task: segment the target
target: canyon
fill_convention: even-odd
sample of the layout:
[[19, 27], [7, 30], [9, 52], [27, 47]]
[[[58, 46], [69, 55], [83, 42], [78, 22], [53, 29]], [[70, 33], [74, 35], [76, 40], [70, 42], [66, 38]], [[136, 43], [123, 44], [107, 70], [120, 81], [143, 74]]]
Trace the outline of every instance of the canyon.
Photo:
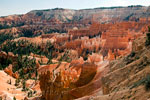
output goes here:
[[92, 9], [74, 10], [59, 8], [43, 10], [34, 10], [22, 15], [13, 15], [4, 17], [0, 17], [0, 34], [2, 38], [0, 43], [0, 69], [1, 67], [0, 76], [0, 87], [4, 87], [0, 89], [0, 100], [14, 100], [14, 98], [18, 100], [148, 100], [150, 97], [149, 88], [150, 80], [149, 76], [150, 72], [149, 70], [150, 62], [150, 47], [148, 43], [149, 39], [148, 35], [150, 32], [150, 7], [148, 7], [137, 5], [138, 6], [118, 7], [105, 7]]

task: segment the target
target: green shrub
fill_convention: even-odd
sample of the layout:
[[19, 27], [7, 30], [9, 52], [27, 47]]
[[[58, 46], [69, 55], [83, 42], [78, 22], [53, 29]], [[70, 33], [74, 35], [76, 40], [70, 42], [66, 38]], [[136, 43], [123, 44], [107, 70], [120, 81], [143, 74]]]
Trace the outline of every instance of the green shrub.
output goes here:
[[[15, 66], [14, 64], [13, 71], [14, 72], [18, 71], [20, 76], [20, 78], [25, 79], [23, 78], [27, 79], [31, 79], [31, 73], [36, 73], [37, 69], [36, 68], [36, 63], [34, 57], [33, 59], [29, 59], [27, 56], [23, 58], [22, 56], [18, 56], [17, 62]], [[27, 69], [26, 73], [25, 71], [24, 73], [24, 69]]]
[[60, 58], [59, 60], [60, 62], [63, 61], [70, 62], [69, 52], [67, 50]]
[[20, 36], [23, 37], [33, 37], [34, 35], [34, 31], [31, 29], [22, 29], [21, 32], [24, 33]]
[[13, 100], [16, 100], [16, 97], [13, 97]]
[[0, 29], [6, 29], [14, 27], [19, 27], [24, 25], [26, 23], [22, 22], [15, 22], [13, 20], [11, 25], [6, 24], [8, 23], [7, 22], [3, 24], [0, 24]]
[[33, 95], [32, 91], [29, 91], [28, 93], [28, 97], [32, 97]]
[[20, 79], [16, 79], [15, 82], [15, 86], [18, 86], [20, 81]]
[[37, 16], [42, 16], [43, 14], [43, 12], [41, 11], [39, 11], [37, 12], [36, 13]]
[[146, 79], [145, 80], [145, 87], [146, 91], [150, 90], [150, 75], [147, 75]]
[[0, 25], [0, 29], [5, 29], [10, 28], [12, 27], [6, 24], [2, 25], [1, 23]]
[[22, 91], [27, 91], [26, 84], [25, 80], [24, 79], [22, 84], [23, 86]]
[[141, 85], [144, 85], [145, 86], [145, 90], [148, 91], [150, 90], [150, 75], [149, 73], [146, 77], [134, 83], [131, 87], [131, 89], [137, 87]]
[[[2, 46], [2, 51], [5, 51], [6, 53], [11, 52], [15, 53], [13, 54], [18, 54], [18, 56], [15, 60], [16, 63], [13, 64], [13, 72], [16, 72], [16, 70], [19, 74], [21, 79], [31, 79], [32, 73], [35, 73], [37, 77], [38, 75], [37, 74], [36, 63], [34, 57], [33, 59], [29, 59], [28, 56], [29, 55], [31, 54], [29, 53], [33, 53], [39, 55], [43, 55], [47, 57], [48, 59], [49, 57], [49, 62], [47, 63], [53, 63], [51, 62], [52, 56], [52, 51], [54, 51], [54, 46], [49, 42], [48, 42], [43, 45], [42, 46], [31, 43], [29, 41], [23, 40], [19, 40], [21, 41], [7, 41], [5, 45]], [[6, 59], [0, 57], [0, 69], [4, 69], [6, 67], [10, 64], [13, 62], [8, 60], [10, 59]], [[25, 57], [21, 56], [23, 55], [28, 55]], [[25, 71], [24, 73], [24, 69], [27, 69], [26, 73]], [[35, 77], [36, 80], [38, 78], [36, 77]]]
[[133, 50], [129, 56], [131, 57], [134, 57], [136, 53], [135, 53]]
[[146, 40], [145, 44], [146, 46], [150, 45], [150, 27], [148, 27], [148, 33], [146, 33]]
[[29, 41], [25, 40], [20, 40], [18, 41], [7, 41], [5, 45], [2, 46], [2, 51], [4, 51], [8, 53], [9, 52], [13, 52], [14, 54], [25, 55], [29, 55], [31, 52], [35, 54], [42, 55], [43, 55], [49, 58], [52, 58], [52, 51], [54, 51], [54, 47], [49, 41], [43, 46], [45, 47], [43, 47], [39, 45], [33, 44], [35, 43], [30, 43]]
[[145, 45], [147, 46], [150, 45], [150, 32], [146, 34], [146, 39], [147, 37]]
[[13, 39], [14, 38], [13, 35], [2, 33], [0, 35], [0, 46], [4, 41]]
[[12, 60], [11, 59], [0, 56], [0, 70], [4, 69], [10, 64], [12, 64]]

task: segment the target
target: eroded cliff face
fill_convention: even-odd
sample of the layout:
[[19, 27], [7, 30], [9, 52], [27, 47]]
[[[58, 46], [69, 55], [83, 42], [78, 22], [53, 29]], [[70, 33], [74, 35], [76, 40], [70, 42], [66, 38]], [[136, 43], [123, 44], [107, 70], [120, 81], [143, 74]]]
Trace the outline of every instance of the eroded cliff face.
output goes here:
[[[91, 25], [91, 24], [96, 22], [101, 23], [112, 23], [126, 21], [137, 21], [146, 22], [150, 21], [149, 15], [149, 11], [150, 7], [134, 6], [130, 6], [128, 7], [120, 7], [100, 8], [90, 9], [78, 10], [62, 9], [56, 8], [58, 9], [39, 10], [32, 11], [26, 14], [22, 15], [13, 15], [5, 17], [1, 17], [0, 20], [0, 29], [4, 29], [3, 31], [6, 33], [8, 33], [22, 34], [26, 29], [32, 31], [34, 35], [39, 35], [45, 33], [52, 33], [54, 32], [65, 33], [69, 30], [67, 29], [71, 29], [75, 27], [80, 28], [84, 28]], [[16, 28], [15, 31], [11, 31], [12, 30], [14, 30], [14, 26]], [[8, 28], [12, 29], [9, 31], [11, 32], [9, 32]], [[81, 30], [85, 32], [87, 30]]]
[[133, 46], [132, 53], [129, 55], [125, 57], [119, 59], [115, 61], [110, 62], [109, 67], [110, 70], [109, 71], [102, 79], [102, 83], [103, 93], [105, 96], [103, 96], [95, 97], [94, 100], [100, 99], [104, 97], [105, 97], [106, 100], [109, 99], [114, 100], [124, 98], [125, 100], [129, 99], [130, 100], [134, 99], [137, 100], [145, 100], [149, 98], [149, 92], [146, 91], [146, 87], [147, 88], [145, 84], [146, 80], [145, 80], [146, 78], [149, 74], [149, 66], [150, 62], [149, 61], [150, 57], [149, 46], [147, 48], [145, 45], [145, 36], [143, 36], [138, 39], [137, 39], [133, 42]]
[[[24, 15], [17, 16], [17, 15], [5, 17], [0, 18], [0, 33], [2, 34], [9, 33], [13, 35], [15, 39], [12, 39], [9, 43], [13, 42], [22, 41], [27, 41], [34, 44], [29, 46], [30, 48], [34, 47], [39, 50], [35, 52], [36, 54], [29, 51], [27, 58], [31, 59], [35, 58], [35, 63], [34, 67], [38, 70], [40, 77], [39, 81], [33, 82], [33, 80], [27, 80], [27, 86], [32, 89], [38, 91], [38, 96], [42, 95], [41, 99], [50, 100], [70, 100], [74, 99], [85, 100], [90, 99], [92, 96], [95, 100], [99, 99], [106, 100], [112, 99], [114, 100], [122, 98], [127, 99], [132, 96], [130, 94], [130, 86], [132, 87], [134, 82], [137, 82], [141, 77], [145, 77], [149, 72], [149, 68], [144, 66], [149, 63], [149, 55], [148, 48], [144, 46], [145, 44], [144, 38], [142, 38], [148, 30], [147, 26], [149, 26], [150, 19], [149, 16], [149, 7], [134, 6], [136, 7], [127, 7], [103, 8], [93, 9], [79, 10], [59, 9], [36, 11], [32, 11]], [[9, 65], [4, 70], [8, 75], [12, 76], [17, 79], [20, 77], [18, 73], [13, 73], [13, 69], [15, 61], [18, 57], [18, 55], [13, 55], [13, 51], [8, 53], [0, 52], [0, 57], [9, 58], [13, 59], [13, 63]], [[146, 93], [140, 100], [144, 100], [143, 98], [144, 96], [148, 98], [148, 93], [145, 92], [143, 87], [131, 89], [131, 94], [132, 94], [139, 89], [143, 92], [140, 93]], [[132, 99], [137, 98], [141, 95], [138, 91]], [[26, 68], [22, 70], [25, 72], [25, 73], [33, 68]], [[20, 45], [21, 49], [27, 46], [27, 43]], [[31, 74], [31, 78], [35, 78], [35, 72]], [[40, 54], [41, 50], [47, 53], [45, 54]], [[2, 45], [3, 46], [9, 41], [5, 41]], [[121, 93], [126, 94], [122, 97]], [[50, 48], [46, 48], [46, 47], [50, 45]], [[49, 57], [45, 57], [50, 53]], [[51, 44], [46, 44], [49, 42]], [[116, 93], [118, 94], [116, 97]], [[52, 34], [45, 34], [50, 33]]]
[[[1, 18], [0, 22], [1, 21], [4, 21], [4, 19], [8, 19], [8, 21], [11, 21], [13, 19], [17, 19], [18, 21], [22, 19], [29, 18], [33, 20], [43, 19], [45, 21], [49, 21], [55, 23], [62, 23], [67, 22], [65, 23], [74, 22], [78, 23], [83, 22], [81, 23], [88, 21], [92, 21], [107, 22], [129, 20], [136, 20], [140, 17], [147, 17], [149, 13], [149, 7], [135, 6], [129, 6], [127, 7], [117, 7], [99, 8], [91, 9], [75, 10], [59, 8], [53, 9], [41, 10], [37, 10], [31, 11], [26, 14], [22, 16], [17, 16], [17, 15]], [[32, 19], [32, 18], [36, 17], [36, 19]]]
[[148, 26], [147, 22], [137, 22], [131, 21], [133, 22], [120, 22], [112, 24], [112, 23], [107, 24], [103, 24], [93, 23], [90, 27], [82, 29], [75, 28], [71, 30], [68, 31], [68, 33], [61, 34], [57, 33], [49, 34], [44, 34], [40, 36], [32, 38], [26, 38], [22, 37], [18, 39], [15, 39], [15, 41], [22, 40], [27, 40], [38, 45], [46, 45], [44, 44], [48, 41], [50, 41], [55, 48], [55, 49], [52, 55], [59, 58], [63, 53], [64, 52], [66, 51], [71, 52], [67, 55], [72, 59], [73, 59], [73, 55], [76, 59], [81, 56], [86, 60], [88, 59], [88, 56], [92, 54], [92, 52], [96, 53], [100, 53], [101, 57], [102, 55], [103, 60], [106, 59], [113, 60], [121, 56], [123, 56], [130, 53], [132, 49], [132, 42], [137, 38], [143, 35], [147, 30], [146, 26], [147, 27]]
[[[81, 59], [76, 58], [70, 63], [65, 63], [51, 64], [47, 66], [42, 67], [39, 69], [40, 77], [40, 84], [42, 92], [42, 98], [49, 100], [49, 99], [56, 100], [60, 98], [64, 100], [71, 100], [73, 99], [86, 100], [92, 97], [96, 100], [101, 99], [105, 100], [113, 98], [113, 100], [116, 100], [116, 98], [121, 98], [121, 92], [130, 95], [127, 91], [131, 89], [124, 90], [128, 85], [132, 86], [135, 81], [129, 82], [128, 79], [132, 79], [138, 76], [141, 71], [147, 72], [144, 66], [137, 69], [137, 66], [144, 62], [145, 57], [140, 58], [134, 57], [129, 57], [133, 54], [130, 52], [136, 52], [139, 57], [143, 51], [142, 55], [146, 54], [149, 55], [147, 49], [144, 45], [145, 42], [143, 37], [148, 29], [142, 30], [149, 25], [145, 22], [120, 22], [113, 24], [98, 24], [94, 24], [92, 25], [84, 31], [76, 28], [72, 30], [67, 34], [60, 35], [56, 36], [51, 34], [48, 38], [56, 38], [56, 41], [54, 43], [56, 48], [59, 50], [73, 50]], [[64, 38], [61, 43], [57, 41], [57, 37]], [[91, 37], [91, 34], [96, 34], [98, 33], [102, 33], [95, 36]], [[114, 97], [116, 90], [117, 92], [119, 96]], [[141, 74], [141, 77], [143, 77], [148, 74]], [[77, 38], [69, 38], [71, 36], [75, 36]], [[65, 40], [68, 36], [68, 40]], [[136, 61], [133, 64], [132, 61]], [[148, 95], [146, 92], [146, 98]], [[92, 32], [90, 34], [87, 32]], [[134, 90], [135, 92], [137, 88]], [[141, 88], [143, 92], [143, 88]], [[92, 28], [97, 27], [99, 28]]]
[[89, 28], [83, 29], [77, 29], [69, 30], [67, 34], [59, 35], [55, 36], [49, 35], [53, 37], [46, 36], [50, 39], [56, 38], [54, 39], [57, 40], [53, 43], [55, 43], [55, 47], [59, 49], [60, 50], [66, 50], [64, 49], [71, 50], [69, 49], [78, 51], [78, 56], [80, 56], [84, 57], [89, 54], [90, 56], [92, 52], [98, 53], [99, 52], [101, 53], [104, 59], [107, 59], [112, 60], [118, 58], [119, 56], [123, 56], [131, 52], [132, 48], [132, 41], [143, 35], [144, 32], [146, 32], [146, 28], [144, 27], [148, 26], [147, 22], [118, 22], [120, 23], [110, 24], [95, 24], [97, 23], [92, 24]]
[[68, 100], [72, 98], [72, 97], [68, 92], [75, 87], [72, 83], [76, 82], [79, 77], [79, 76], [81, 72], [80, 68], [78, 68], [78, 70], [73, 69], [69, 68], [70, 64], [71, 63], [67, 63], [63, 62], [64, 63], [56, 64], [52, 64], [48, 66], [43, 66], [43, 67], [39, 69], [40, 77], [40, 87], [42, 91], [42, 98], [48, 100], [60, 100], [58, 99], [62, 98], [62, 100]]
[[[63, 100], [69, 100], [78, 98], [82, 97], [86, 95], [92, 94], [94, 91], [98, 90], [101, 86], [100, 81], [100, 77], [102, 76], [102, 72], [101, 75], [98, 79], [96, 76], [101, 73], [98, 70], [98, 66], [94, 64], [90, 63], [83, 63], [85, 64], [80, 64], [71, 66], [67, 68], [65, 68], [67, 67], [62, 65], [64, 64], [56, 65], [57, 69], [55, 68], [54, 67], [54, 65], [46, 66], [43, 68], [39, 69], [40, 75], [40, 86], [42, 93], [42, 98], [48, 100], [59, 100], [60, 98]], [[53, 69], [52, 67], [51, 67], [49, 66], [53, 66]], [[103, 71], [102, 69], [101, 71]]]
[[[21, 91], [21, 89], [18, 89], [15, 85], [15, 81], [16, 79], [10, 76], [3, 71], [1, 69], [0, 74], [1, 77], [0, 78], [1, 83], [0, 81], [0, 98], [3, 100], [13, 100], [13, 97], [15, 97], [19, 100], [24, 99], [24, 98], [26, 94], [25, 92]], [[11, 81], [11, 85], [10, 83]]]

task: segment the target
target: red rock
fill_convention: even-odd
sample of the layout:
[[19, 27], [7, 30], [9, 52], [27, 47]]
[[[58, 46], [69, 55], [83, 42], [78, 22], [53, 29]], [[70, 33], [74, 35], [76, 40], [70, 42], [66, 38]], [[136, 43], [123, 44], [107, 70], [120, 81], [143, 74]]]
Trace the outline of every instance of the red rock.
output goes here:
[[[52, 100], [59, 100], [61, 98], [63, 100], [68, 100], [72, 98], [73, 100], [74, 96], [71, 94], [75, 92], [72, 91], [71, 93], [71, 89], [75, 89], [76, 91], [76, 87], [80, 87], [87, 84], [92, 81], [96, 73], [97, 67], [93, 64], [84, 64], [80, 66], [81, 70], [81, 71], [79, 74], [78, 72], [76, 68], [76, 67], [79, 68], [79, 66], [73, 65], [73, 67], [67, 68], [67, 67], [65, 68], [61, 63], [59, 66], [54, 72], [47, 67], [46, 66], [43, 68], [41, 67], [42, 70], [38, 70], [41, 72], [40, 76], [40, 86], [43, 96], [42, 94], [42, 98], [45, 98], [47, 100], [51, 99]], [[42, 73], [41, 71], [44, 69], [45, 68], [46, 68], [48, 72], [47, 73]], [[62, 94], [65, 89], [65, 92], [62, 96]], [[55, 79], [52, 77], [56, 77]], [[73, 86], [72, 88], [72, 84], [74, 84]], [[57, 73], [58, 74], [54, 74], [55, 73]], [[52, 86], [55, 85], [55, 87]], [[47, 85], [50, 84], [52, 85]], [[84, 90], [79, 90], [82, 91]], [[80, 73], [80, 77], [79, 75]]]
[[19, 74], [20, 73], [16, 72], [12, 74], [13, 77], [17, 79], [19, 78]]
[[10, 64], [9, 66], [4, 69], [4, 73], [5, 71], [8, 75], [12, 76], [13, 74], [12, 69], [12, 65]]
[[103, 61], [103, 55], [94, 53], [91, 54], [93, 55], [89, 55], [88, 58], [88, 62], [93, 63], [94, 63], [98, 62]]

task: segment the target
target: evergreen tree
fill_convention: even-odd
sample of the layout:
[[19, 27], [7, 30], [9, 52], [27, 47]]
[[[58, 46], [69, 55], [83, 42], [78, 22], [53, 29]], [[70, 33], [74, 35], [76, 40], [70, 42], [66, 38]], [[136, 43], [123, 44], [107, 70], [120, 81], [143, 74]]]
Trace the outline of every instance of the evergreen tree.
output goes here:
[[146, 41], [145, 45], [147, 46], [150, 45], [150, 27], [148, 27], [148, 33], [146, 33]]
[[16, 100], [16, 97], [14, 95], [13, 100]]
[[22, 91], [26, 91], [26, 85], [25, 87], [26, 84], [24, 80], [23, 82], [23, 87]]

